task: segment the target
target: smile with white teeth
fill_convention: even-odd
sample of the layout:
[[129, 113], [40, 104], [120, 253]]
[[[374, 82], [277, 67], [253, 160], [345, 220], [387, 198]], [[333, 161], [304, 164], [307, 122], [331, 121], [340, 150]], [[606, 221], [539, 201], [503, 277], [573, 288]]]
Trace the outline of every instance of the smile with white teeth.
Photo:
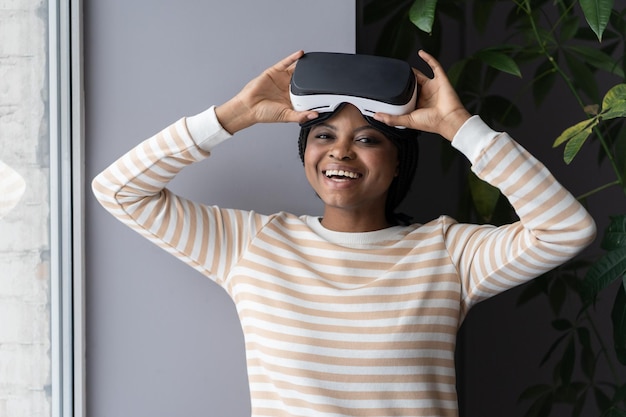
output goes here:
[[361, 175], [358, 173], [349, 171], [332, 169], [333, 170], [328, 170], [324, 171], [324, 175], [329, 178], [334, 177], [341, 177], [355, 179], [360, 177]]

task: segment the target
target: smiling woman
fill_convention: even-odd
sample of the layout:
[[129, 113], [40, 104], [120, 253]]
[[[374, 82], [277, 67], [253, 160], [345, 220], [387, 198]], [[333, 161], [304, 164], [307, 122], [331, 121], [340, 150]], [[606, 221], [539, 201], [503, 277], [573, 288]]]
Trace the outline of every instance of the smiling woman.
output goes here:
[[[362, 130], [370, 133], [371, 137], [365, 140], [362, 133], [355, 138], [364, 148], [373, 147], [382, 148], [383, 144], [391, 142], [397, 154], [388, 161], [394, 163], [396, 171], [393, 180], [389, 183], [386, 193], [385, 203], [383, 209], [384, 219], [387, 224], [396, 224], [406, 222], [406, 216], [395, 212], [395, 210], [405, 197], [408, 192], [416, 172], [418, 162], [419, 148], [417, 139], [419, 132], [412, 129], [395, 129], [380, 122], [370, 117], [359, 114], [356, 130]], [[331, 117], [336, 120], [335, 113], [343, 112], [346, 102], [337, 107], [334, 111], [320, 114], [317, 118], [302, 124], [298, 142], [300, 158], [304, 164], [305, 153], [310, 135], [316, 137], [315, 132], [310, 133], [313, 126], [315, 131], [321, 128], [334, 129], [329, 137], [335, 137], [338, 129], [324, 121]], [[334, 226], [345, 229], [346, 224]], [[372, 225], [363, 227], [370, 230]], [[353, 108], [350, 113], [355, 113]], [[379, 226], [373, 226], [374, 230]], [[368, 147], [365, 142], [370, 143]], [[355, 130], [354, 134], [359, 133]], [[379, 221], [384, 220], [380, 217]], [[352, 106], [348, 105], [348, 109]]]
[[329, 119], [311, 127], [306, 139], [304, 161], [306, 177], [314, 190], [324, 203], [324, 213], [321, 223], [327, 228], [339, 231], [365, 232], [382, 229], [389, 226], [386, 214], [386, 203], [388, 192], [392, 182], [398, 174], [398, 148], [384, 134], [368, 124], [356, 107], [349, 104], [339, 110]]
[[[419, 53], [435, 74], [431, 79], [415, 69], [415, 80], [421, 89], [416, 108], [401, 114], [364, 114], [351, 103], [327, 113], [293, 109], [289, 94], [290, 79], [304, 53], [300, 50], [275, 64], [245, 86], [235, 97], [216, 107], [177, 122], [135, 147], [93, 180], [93, 191], [103, 206], [124, 223], [223, 287], [235, 303], [244, 333], [252, 416], [423, 416], [454, 417], [458, 415], [454, 360], [456, 332], [472, 305], [529, 280], [571, 258], [592, 241], [596, 226], [582, 206], [556, 182], [545, 167], [505, 133], [493, 131], [479, 118], [466, 112], [438, 62], [426, 52]], [[165, 187], [184, 167], [209, 157], [216, 147], [237, 132], [256, 123], [296, 122], [301, 124], [300, 149], [307, 179], [324, 204], [323, 217], [285, 213], [266, 214], [202, 204], [178, 196]], [[462, 224], [444, 215], [425, 224], [402, 224], [390, 215], [404, 196], [414, 172], [416, 153], [407, 152], [405, 145], [417, 146], [417, 130], [438, 133], [469, 159], [477, 176], [502, 190], [520, 216], [520, 221], [502, 226]]]

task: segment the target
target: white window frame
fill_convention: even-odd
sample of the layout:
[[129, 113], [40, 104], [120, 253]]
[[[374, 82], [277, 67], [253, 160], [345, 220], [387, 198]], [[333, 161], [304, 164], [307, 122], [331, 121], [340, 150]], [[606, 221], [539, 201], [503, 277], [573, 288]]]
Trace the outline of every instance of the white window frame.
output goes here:
[[85, 399], [84, 269], [84, 196], [83, 107], [82, 22], [82, 0], [48, 0], [49, 110], [50, 142], [50, 215], [51, 283], [50, 288], [51, 324], [51, 392], [52, 417], [82, 417], [86, 416]]

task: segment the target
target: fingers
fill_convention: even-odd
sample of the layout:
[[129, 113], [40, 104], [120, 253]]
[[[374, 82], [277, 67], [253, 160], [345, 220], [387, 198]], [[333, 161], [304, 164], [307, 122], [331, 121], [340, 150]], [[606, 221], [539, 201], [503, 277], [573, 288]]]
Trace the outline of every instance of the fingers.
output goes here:
[[317, 112], [313, 111], [297, 111], [290, 109], [285, 109], [280, 121], [283, 122], [288, 122], [303, 123], [307, 121], [315, 119], [319, 116]]
[[430, 78], [419, 70], [415, 68], [413, 68], [413, 72], [416, 78], [417, 84], [421, 86], [425, 84], [426, 82], [430, 80]]
[[401, 126], [408, 127], [409, 117], [407, 114], [403, 115], [393, 115], [385, 113], [379, 113], [374, 113], [374, 119], [385, 124], [389, 126], [396, 127]]
[[418, 54], [429, 66], [432, 70], [435, 78], [442, 77], [447, 78], [445, 71], [439, 62], [430, 54], [423, 50], [418, 50]]
[[284, 58], [272, 67], [278, 71], [285, 71], [289, 69], [304, 53], [304, 51], [300, 50], [299, 50]]

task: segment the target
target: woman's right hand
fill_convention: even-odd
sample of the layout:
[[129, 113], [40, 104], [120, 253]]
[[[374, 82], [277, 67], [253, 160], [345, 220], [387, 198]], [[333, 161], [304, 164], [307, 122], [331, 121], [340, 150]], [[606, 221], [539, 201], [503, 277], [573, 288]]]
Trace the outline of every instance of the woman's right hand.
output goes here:
[[377, 113], [374, 118], [391, 126], [403, 126], [417, 130], [439, 134], [451, 142], [458, 130], [471, 116], [462, 103], [450, 82], [441, 64], [432, 56], [421, 49], [418, 54], [432, 69], [434, 75], [432, 79], [415, 68], [416, 81], [420, 86], [420, 93], [417, 108], [411, 112], [404, 115], [392, 115], [381, 113]]
[[226, 131], [232, 134], [257, 123], [290, 122], [296, 122], [300, 123], [318, 117], [317, 111], [293, 111], [289, 95], [289, 88], [291, 77], [297, 61], [305, 52], [298, 51], [283, 59], [268, 69], [251, 81], [234, 97], [222, 105], [216, 107], [216, 116]]

